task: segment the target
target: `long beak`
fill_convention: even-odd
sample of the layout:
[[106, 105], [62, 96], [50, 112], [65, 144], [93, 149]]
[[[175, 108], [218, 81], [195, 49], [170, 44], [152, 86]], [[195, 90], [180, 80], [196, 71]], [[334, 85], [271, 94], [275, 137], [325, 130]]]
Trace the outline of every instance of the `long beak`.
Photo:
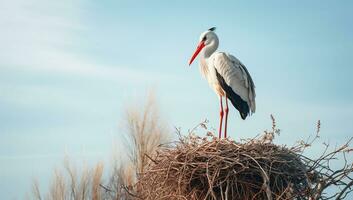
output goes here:
[[204, 41], [201, 41], [198, 45], [197, 49], [196, 50], [191, 58], [189, 62], [189, 67], [191, 65], [194, 60], [200, 52], [205, 46]]

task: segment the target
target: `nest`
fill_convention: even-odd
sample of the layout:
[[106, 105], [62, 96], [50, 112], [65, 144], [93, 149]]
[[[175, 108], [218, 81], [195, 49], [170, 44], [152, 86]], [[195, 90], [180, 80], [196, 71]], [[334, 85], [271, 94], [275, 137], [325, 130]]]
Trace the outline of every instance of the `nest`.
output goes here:
[[191, 136], [178, 141], [174, 146], [162, 147], [158, 150], [158, 154], [148, 167], [146, 172], [142, 174], [137, 185], [137, 190], [141, 199], [215, 199], [239, 199], [243, 200], [252, 199], [293, 199], [305, 194], [308, 190], [309, 186], [309, 181], [307, 177], [307, 168], [298, 155], [289, 149], [259, 140], [250, 140], [244, 143], [239, 143], [226, 139], [219, 140], [213, 137], [212, 139], [196, 137]]
[[[280, 130], [276, 128], [275, 120], [271, 114], [272, 124], [272, 130], [252, 139], [244, 140], [240, 144], [229, 139], [218, 139], [206, 128], [206, 121], [201, 123], [189, 132], [189, 136], [182, 136], [178, 129], [179, 141], [166, 145], [161, 145], [154, 156], [147, 156], [150, 160], [149, 164], [145, 167], [143, 173], [138, 175], [138, 182], [126, 190], [132, 199], [158, 200], [167, 199], [177, 200], [181, 199], [188, 200], [228, 200], [232, 199], [239, 200], [276, 200], [328, 200], [333, 199], [340, 200], [349, 198], [353, 189], [353, 163], [347, 160], [347, 154], [353, 151], [350, 145], [353, 137], [342, 145], [330, 150], [329, 145], [323, 143], [324, 147], [318, 158], [313, 159], [304, 155], [304, 151], [309, 148], [319, 137], [320, 121], [318, 121], [316, 134], [313, 138], [309, 137], [306, 141], [301, 140], [292, 147], [280, 146], [273, 143], [274, 135], [279, 135]], [[207, 137], [194, 136], [195, 131], [199, 126], [207, 130]], [[342, 161], [336, 169], [331, 169], [331, 163], [338, 158]]]

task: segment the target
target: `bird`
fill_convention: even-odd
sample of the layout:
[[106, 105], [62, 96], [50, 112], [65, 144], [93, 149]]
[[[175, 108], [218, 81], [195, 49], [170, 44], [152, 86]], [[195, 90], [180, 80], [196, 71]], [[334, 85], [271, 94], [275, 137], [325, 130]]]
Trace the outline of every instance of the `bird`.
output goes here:
[[[254, 114], [256, 109], [255, 96], [256, 98], [255, 87], [253, 80], [244, 64], [231, 54], [217, 51], [219, 44], [219, 39], [216, 33], [215, 34], [216, 27], [212, 27], [200, 35], [198, 46], [189, 61], [189, 67], [199, 54], [199, 63], [200, 71], [204, 78], [208, 81], [209, 85], [219, 97], [220, 108], [219, 139], [222, 135], [222, 128], [223, 118], [225, 114], [224, 137], [227, 138], [227, 124], [229, 108], [228, 105], [228, 98], [232, 104], [239, 112], [241, 118], [245, 120], [248, 115]], [[223, 98], [225, 98], [225, 109], [223, 109]]]

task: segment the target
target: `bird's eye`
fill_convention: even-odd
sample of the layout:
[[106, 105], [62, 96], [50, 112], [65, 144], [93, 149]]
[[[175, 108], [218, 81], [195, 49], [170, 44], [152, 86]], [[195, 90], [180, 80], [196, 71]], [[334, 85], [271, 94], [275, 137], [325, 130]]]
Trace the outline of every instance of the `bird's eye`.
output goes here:
[[205, 41], [207, 39], [205, 35], [202, 39], [202, 41]]

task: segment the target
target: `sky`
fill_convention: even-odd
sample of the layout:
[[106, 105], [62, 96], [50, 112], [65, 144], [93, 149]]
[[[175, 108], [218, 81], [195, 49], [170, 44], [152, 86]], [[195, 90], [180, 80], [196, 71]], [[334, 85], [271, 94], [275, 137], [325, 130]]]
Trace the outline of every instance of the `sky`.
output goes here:
[[[352, 54], [353, 50], [352, 1], [215, 1], [119, 1], [67, 0], [57, 1], [35, 0], [0, 0], [0, 193], [3, 199], [23, 199], [30, 191], [30, 186], [34, 178], [44, 185], [49, 183], [54, 168], [61, 166], [65, 155], [80, 163], [109, 162], [113, 149], [118, 146], [124, 133], [119, 125], [126, 106], [132, 102], [143, 103], [148, 90], [155, 90], [164, 117], [171, 127], [180, 127], [185, 132], [206, 118], [210, 120], [210, 126], [217, 128], [219, 113], [218, 98], [201, 76], [197, 61], [189, 68], [188, 61], [196, 47], [200, 33], [216, 25], [220, 43], [219, 50], [233, 54], [245, 64], [255, 82], [257, 95], [256, 99], [257, 109], [255, 114], [243, 121], [233, 107], [229, 111], [229, 136], [236, 140], [252, 137], [271, 127], [270, 113], [274, 115], [283, 134], [275, 141], [281, 144], [290, 144], [314, 134], [317, 120], [322, 120], [321, 140], [337, 146], [352, 137], [353, 123], [353, 67]], [[319, 146], [310, 154], [315, 156], [323, 146]]]

